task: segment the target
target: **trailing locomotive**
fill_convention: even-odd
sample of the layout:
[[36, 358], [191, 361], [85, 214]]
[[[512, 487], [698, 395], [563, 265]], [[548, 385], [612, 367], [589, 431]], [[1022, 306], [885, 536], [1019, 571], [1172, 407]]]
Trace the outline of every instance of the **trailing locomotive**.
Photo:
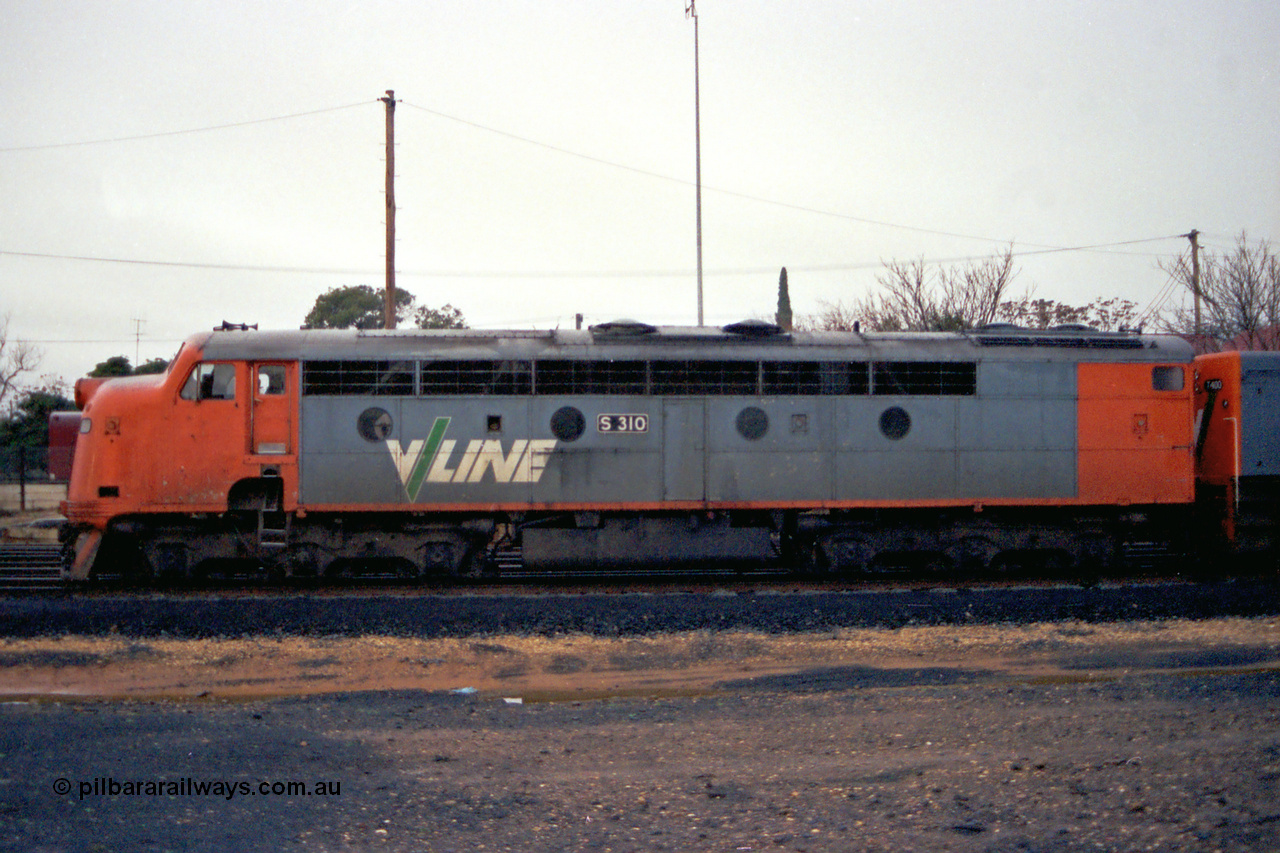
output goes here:
[[1255, 560], [1273, 556], [1280, 545], [1280, 353], [1231, 351], [1197, 358], [1196, 421], [1197, 500], [1208, 548]]
[[1191, 347], [1176, 337], [1098, 332], [1078, 327], [1039, 331], [997, 325], [965, 333], [790, 333], [754, 320], [718, 328], [663, 327], [621, 320], [576, 331], [294, 331], [216, 330], [188, 338], [165, 374], [77, 383], [83, 418], [65, 510], [66, 578], [83, 580], [104, 564], [129, 565], [143, 575], [189, 576], [232, 561], [295, 576], [386, 566], [408, 576], [478, 574], [501, 554], [532, 569], [772, 562], [814, 570], [855, 571], [919, 564], [970, 572], [1017, 567], [1112, 567], [1137, 551], [1184, 549], [1196, 506], [1195, 385]]

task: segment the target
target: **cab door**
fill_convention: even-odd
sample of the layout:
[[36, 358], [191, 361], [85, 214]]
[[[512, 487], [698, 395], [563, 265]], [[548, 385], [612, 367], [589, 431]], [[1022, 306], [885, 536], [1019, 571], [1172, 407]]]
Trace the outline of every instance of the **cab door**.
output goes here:
[[151, 457], [156, 473], [157, 499], [160, 503], [182, 505], [190, 511], [220, 511], [226, 508], [229, 487], [242, 475], [244, 463], [248, 374], [245, 363], [211, 361], [195, 364], [175, 399], [163, 442]]
[[294, 365], [289, 363], [271, 362], [250, 364], [252, 386], [249, 454], [253, 456], [285, 456], [293, 454], [293, 417], [296, 395], [294, 390], [296, 385]]

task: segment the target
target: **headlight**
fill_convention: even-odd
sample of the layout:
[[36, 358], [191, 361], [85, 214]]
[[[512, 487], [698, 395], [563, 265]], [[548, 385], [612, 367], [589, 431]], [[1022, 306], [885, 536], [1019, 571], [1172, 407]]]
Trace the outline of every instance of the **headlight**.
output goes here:
[[82, 417], [79, 426], [79, 432], [82, 434], [86, 434], [90, 433], [92, 426], [92, 420], [87, 417]]

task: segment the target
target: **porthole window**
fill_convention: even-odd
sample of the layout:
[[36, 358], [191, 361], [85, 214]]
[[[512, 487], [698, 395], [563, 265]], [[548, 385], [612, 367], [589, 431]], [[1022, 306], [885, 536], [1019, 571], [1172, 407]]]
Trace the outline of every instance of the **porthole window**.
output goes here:
[[585, 429], [585, 417], [581, 411], [571, 406], [566, 406], [559, 409], [552, 415], [550, 423], [551, 430], [554, 436], [562, 441], [571, 442], [576, 441], [583, 433]]
[[357, 427], [360, 434], [366, 441], [375, 442], [384, 441], [390, 437], [394, 426], [392, 416], [382, 408], [372, 407], [362, 411], [357, 420]]
[[903, 408], [895, 406], [887, 409], [882, 413], [879, 419], [879, 429], [884, 436], [892, 440], [900, 440], [907, 435], [911, 427], [911, 420], [909, 415]]
[[745, 408], [739, 413], [736, 419], [736, 426], [738, 433], [748, 440], [758, 440], [766, 434], [768, 429], [768, 416], [762, 409], [753, 406]]

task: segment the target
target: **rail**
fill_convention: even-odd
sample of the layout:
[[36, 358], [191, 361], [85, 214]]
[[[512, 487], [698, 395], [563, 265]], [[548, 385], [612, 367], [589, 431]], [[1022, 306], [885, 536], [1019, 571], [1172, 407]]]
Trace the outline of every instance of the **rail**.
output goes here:
[[61, 588], [61, 547], [55, 544], [0, 544], [0, 592], [13, 591], [53, 590]]

